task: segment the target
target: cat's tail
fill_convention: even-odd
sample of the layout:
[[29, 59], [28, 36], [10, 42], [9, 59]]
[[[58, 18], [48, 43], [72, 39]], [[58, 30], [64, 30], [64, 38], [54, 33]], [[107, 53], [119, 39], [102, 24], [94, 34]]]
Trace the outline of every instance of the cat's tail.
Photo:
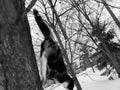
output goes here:
[[33, 13], [36, 21], [39, 27], [45, 38], [51, 37], [51, 33], [49, 28], [48, 27], [42, 19], [39, 13], [36, 9], [33, 9]]

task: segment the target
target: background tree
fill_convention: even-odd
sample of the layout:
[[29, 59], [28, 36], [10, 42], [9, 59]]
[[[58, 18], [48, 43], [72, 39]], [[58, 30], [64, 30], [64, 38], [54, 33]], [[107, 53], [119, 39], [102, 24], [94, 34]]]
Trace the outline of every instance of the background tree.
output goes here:
[[[100, 48], [101, 48], [101, 49], [109, 58], [110, 59], [112, 64], [113, 64], [115, 68], [119, 75], [120, 72], [119, 68], [120, 68], [117, 61], [119, 61], [114, 57], [116, 56], [112, 55], [112, 53], [106, 45], [107, 44], [103, 43], [104, 50], [102, 47], [98, 46], [98, 45], [95, 40], [90, 33], [90, 32], [95, 30], [98, 29], [97, 32], [98, 34], [100, 31], [98, 24], [96, 28], [96, 25], [94, 25], [94, 20], [98, 22], [97, 18], [98, 19], [100, 19], [101, 15], [101, 12], [103, 11], [99, 3], [97, 6], [98, 6], [98, 10], [93, 8], [91, 8], [91, 6], [87, 4], [90, 3], [92, 4], [93, 3], [89, 1], [85, 1], [77, 2], [74, 0], [72, 2], [76, 9], [76, 10], [82, 14], [83, 14], [83, 15], [88, 22], [89, 23], [86, 25], [90, 25], [88, 30], [88, 28], [89, 27], [83, 24], [86, 28], [87, 32], [92, 40], [96, 45], [97, 46]], [[80, 18], [80, 23], [84, 23], [83, 22]], [[100, 9], [101, 11], [99, 11], [99, 7]], [[77, 4], [79, 3], [82, 5]], [[93, 13], [94, 10], [95, 13]]]
[[[103, 43], [104, 43], [114, 57], [116, 61], [117, 60], [116, 62], [120, 65], [120, 60], [119, 56], [120, 44], [113, 41], [114, 35], [113, 30], [111, 29], [107, 30], [107, 24], [103, 23], [100, 23], [100, 21], [96, 20], [95, 24], [96, 28], [92, 33], [93, 37], [94, 35], [97, 40], [98, 43], [99, 41], [98, 45], [105, 50]], [[96, 56], [100, 58], [97, 58], [98, 67], [99, 69], [103, 69], [103, 68], [108, 66], [109, 65], [111, 66], [109, 67], [114, 67], [114, 66], [111, 62], [109, 57], [105, 54], [103, 53], [105, 52], [101, 51], [98, 47], [98, 51], [96, 53], [95, 52], [93, 56]], [[119, 72], [118, 73], [119, 75]]]
[[[70, 67], [77, 67], [77, 71], [75, 68], [74, 70], [76, 72], [80, 71], [79, 72], [83, 71], [80, 69], [82, 69], [81, 65], [83, 65], [83, 67], [88, 68], [89, 65], [86, 65], [84, 62], [88, 63], [86, 64], [90, 63], [89, 61], [91, 61], [91, 66], [92, 67], [97, 64], [92, 57], [94, 54], [100, 51], [102, 52], [102, 55], [100, 54], [102, 57], [106, 56], [115, 67], [116, 71], [119, 72], [119, 66], [117, 60], [112, 52], [103, 41], [104, 40], [98, 40], [98, 37], [95, 36], [91, 33], [93, 32], [97, 29], [95, 28], [100, 26], [94, 23], [96, 22], [98, 18], [100, 20], [98, 21], [101, 25], [101, 21], [104, 24], [103, 22], [108, 25], [110, 21], [111, 22], [110, 27], [106, 27], [105, 32], [105, 33], [111, 29], [114, 28], [113, 30], [116, 30], [114, 22], [108, 14], [106, 14], [106, 9], [103, 3], [102, 2], [98, 2], [98, 0], [52, 0], [52, 4], [51, 4], [50, 0], [38, 0], [38, 1], [35, 7], [36, 8], [40, 11], [39, 12], [46, 23], [54, 33], [58, 33], [54, 35], [56, 40], [60, 45], [61, 46], [63, 46], [63, 49], [67, 55], [70, 63], [68, 65], [66, 62], [67, 68], [70, 64]], [[40, 43], [43, 38], [43, 37], [38, 36], [40, 37]], [[36, 49], [40, 44], [34, 46]], [[115, 35], [114, 38], [115, 40], [116, 36], [119, 38], [119, 36]], [[36, 35], [40, 34], [40, 31], [38, 34], [38, 31]], [[105, 46], [101, 46], [100, 43], [104, 45]], [[35, 29], [32, 31], [36, 31], [36, 27]], [[35, 40], [35, 44], [37, 41], [38, 40]], [[33, 26], [35, 26], [35, 22], [34, 24]], [[97, 58], [99, 55], [95, 57]], [[32, 25], [32, 24], [30, 25], [31, 27]], [[34, 21], [29, 21], [32, 22]], [[33, 40], [34, 42], [34, 37]], [[112, 41], [111, 39], [110, 42]], [[79, 71], [78, 69], [79, 66]]]

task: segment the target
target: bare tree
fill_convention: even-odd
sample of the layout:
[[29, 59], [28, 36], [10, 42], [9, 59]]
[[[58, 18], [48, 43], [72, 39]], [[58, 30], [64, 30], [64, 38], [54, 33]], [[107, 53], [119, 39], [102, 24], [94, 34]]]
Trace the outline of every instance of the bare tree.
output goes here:
[[[96, 18], [90, 18], [91, 12], [89, 12], [87, 11], [88, 7], [86, 10], [86, 5], [88, 5], [87, 2], [82, 1], [81, 3], [82, 5], [81, 6], [77, 4], [79, 3], [74, 0], [73, 1], [72, 3], [74, 4], [74, 5], [77, 11], [83, 14], [85, 18], [89, 23], [90, 27], [93, 31], [97, 28], [96, 27], [94, 24], [94, 20], [97, 21], [98, 20], [99, 22], [99, 19], [101, 15], [101, 13], [99, 17], [95, 19]], [[103, 46], [105, 49], [104, 51], [103, 48], [99, 46], [98, 45], [94, 39], [93, 39], [92, 35], [91, 35], [86, 26], [83, 26], [87, 29], [84, 30], [87, 30], [87, 34], [88, 33], [90, 37], [97, 46], [108, 56], [112, 63], [119, 75], [120, 71], [119, 67], [120, 69], [120, 67], [117, 61], [117, 60], [108, 48], [104, 42], [103, 41]], [[79, 19], [81, 24], [84, 25], [82, 24], [83, 22]]]

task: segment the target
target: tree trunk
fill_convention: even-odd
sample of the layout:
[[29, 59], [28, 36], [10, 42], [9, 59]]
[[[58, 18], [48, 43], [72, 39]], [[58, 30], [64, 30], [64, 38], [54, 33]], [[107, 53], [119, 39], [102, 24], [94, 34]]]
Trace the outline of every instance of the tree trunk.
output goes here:
[[105, 7], [115, 22], [119, 28], [120, 30], [120, 22], [119, 21], [112, 11], [109, 7], [105, 0], [102, 0], [103, 3]]
[[33, 50], [31, 37], [30, 32], [30, 30], [28, 22], [27, 17], [26, 17], [18, 23], [18, 21], [21, 16], [25, 10], [24, 4], [24, 0], [0, 0], [0, 47], [1, 51], [0, 58], [3, 57], [2, 62], [3, 62], [4, 74], [6, 79], [5, 84], [5, 90], [43, 90], [39, 76], [39, 72], [38, 70], [34, 52]]

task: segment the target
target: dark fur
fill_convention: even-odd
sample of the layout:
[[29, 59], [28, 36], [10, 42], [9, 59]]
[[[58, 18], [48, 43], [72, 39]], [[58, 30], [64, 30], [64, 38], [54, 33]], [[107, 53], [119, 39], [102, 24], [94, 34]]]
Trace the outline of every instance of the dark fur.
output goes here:
[[54, 40], [52, 39], [50, 30], [47, 26], [43, 21], [40, 15], [39, 15], [37, 10], [33, 10], [33, 11], [35, 18], [36, 21], [39, 27], [45, 38], [46, 39], [42, 42], [41, 47], [41, 51], [40, 56], [41, 58], [43, 54], [45, 51], [45, 57], [47, 60], [47, 64], [46, 68], [47, 68], [46, 74], [46, 78], [49, 79], [53, 80], [55, 79], [61, 83], [66, 82], [68, 82], [68, 86], [66, 87], [70, 90], [73, 90], [74, 84], [74, 83], [71, 77], [68, 75], [66, 67], [64, 63], [63, 57], [61, 52], [60, 48]]

